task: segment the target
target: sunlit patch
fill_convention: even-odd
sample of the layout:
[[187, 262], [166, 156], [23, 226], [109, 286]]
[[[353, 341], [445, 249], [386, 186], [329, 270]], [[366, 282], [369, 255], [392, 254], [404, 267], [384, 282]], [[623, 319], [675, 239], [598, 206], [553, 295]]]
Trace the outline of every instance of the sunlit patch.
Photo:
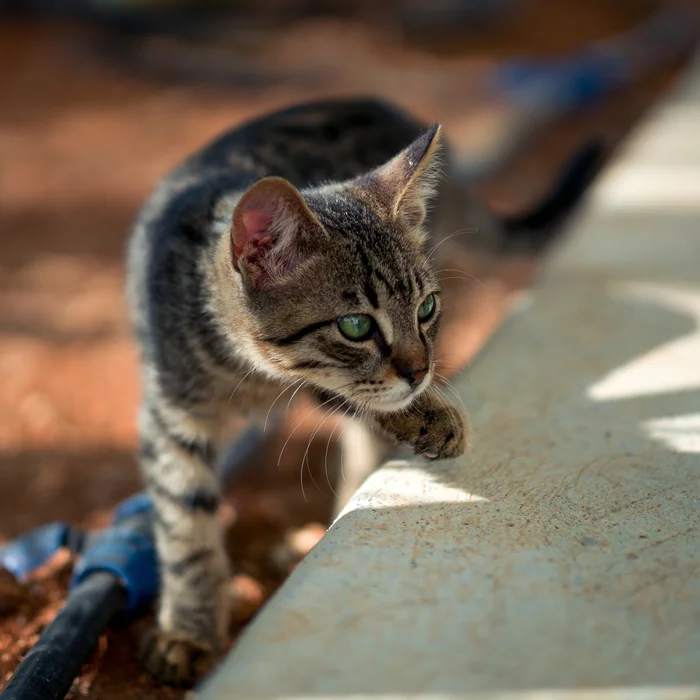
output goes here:
[[422, 506], [433, 504], [489, 502], [486, 498], [466, 491], [458, 487], [443, 483], [438, 477], [425, 470], [410, 466], [410, 462], [402, 460], [393, 460], [369, 477], [355, 499], [350, 502], [341, 515], [360, 509], [369, 508], [393, 508], [413, 505]]
[[639, 213], [645, 211], [669, 211], [676, 214], [683, 211], [697, 212], [700, 195], [700, 173], [695, 165], [665, 167], [653, 165], [644, 167], [636, 163], [632, 166], [612, 171], [605, 185], [598, 188], [594, 195], [592, 205], [600, 212], [607, 214], [620, 214], [626, 212]]
[[699, 140], [697, 126], [700, 121], [700, 109], [694, 105], [667, 106], [673, 121], [673, 129], [663, 128], [645, 130], [639, 134], [637, 141], [627, 147], [636, 150], [646, 163], [640, 163], [640, 158], [630, 159], [622, 158], [600, 177], [598, 186], [591, 193], [592, 204], [598, 212], [613, 213], [655, 211], [667, 211], [674, 214], [691, 211], [697, 212], [700, 199], [700, 171], [695, 163]]
[[700, 453], [700, 413], [695, 413], [660, 419], [650, 420], [643, 423], [642, 427], [651, 438], [662, 443], [676, 453], [695, 454]]
[[588, 397], [596, 401], [605, 401], [691, 390], [700, 388], [700, 289], [685, 287], [636, 283], [617, 286], [611, 290], [611, 296], [627, 301], [642, 301], [687, 317], [695, 323], [695, 330], [661, 345], [633, 359], [609, 373], [601, 380], [587, 390]]

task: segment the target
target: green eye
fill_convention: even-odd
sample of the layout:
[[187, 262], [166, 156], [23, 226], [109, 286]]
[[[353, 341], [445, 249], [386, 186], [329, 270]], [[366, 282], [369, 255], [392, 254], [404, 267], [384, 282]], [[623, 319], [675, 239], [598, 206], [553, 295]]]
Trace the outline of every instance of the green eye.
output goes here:
[[365, 315], [350, 315], [337, 318], [337, 324], [339, 329], [344, 336], [350, 340], [357, 341], [367, 340], [374, 330], [374, 321], [371, 316]]
[[433, 315], [435, 308], [436, 303], [434, 294], [429, 294], [418, 308], [418, 317], [419, 321], [424, 322], [428, 320]]

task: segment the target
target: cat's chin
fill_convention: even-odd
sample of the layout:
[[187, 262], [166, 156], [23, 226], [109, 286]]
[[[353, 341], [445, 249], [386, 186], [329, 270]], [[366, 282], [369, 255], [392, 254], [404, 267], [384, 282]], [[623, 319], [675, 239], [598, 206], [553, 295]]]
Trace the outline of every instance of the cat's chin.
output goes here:
[[424, 383], [415, 390], [408, 390], [406, 394], [400, 399], [391, 399], [383, 400], [376, 398], [366, 406], [371, 410], [378, 413], [391, 413], [403, 410], [410, 406], [429, 386], [429, 382], [422, 382]]
[[370, 404], [370, 408], [374, 411], [380, 413], [393, 413], [407, 408], [417, 397], [419, 393], [411, 393], [403, 399], [391, 401], [374, 401]]

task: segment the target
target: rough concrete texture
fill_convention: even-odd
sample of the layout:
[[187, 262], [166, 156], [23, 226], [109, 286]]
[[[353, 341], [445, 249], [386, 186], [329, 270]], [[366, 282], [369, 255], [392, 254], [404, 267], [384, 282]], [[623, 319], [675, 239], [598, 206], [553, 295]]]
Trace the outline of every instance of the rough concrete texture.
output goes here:
[[454, 462], [426, 465], [415, 459], [395, 460], [371, 477], [328, 532], [251, 627], [222, 668], [197, 695], [204, 700], [250, 697], [388, 697], [649, 698], [700, 698], [700, 314], [700, 60], [685, 83], [634, 135], [598, 186], [568, 239], [550, 260], [533, 295], [521, 305], [456, 386], [471, 414], [473, 447], [467, 457]]

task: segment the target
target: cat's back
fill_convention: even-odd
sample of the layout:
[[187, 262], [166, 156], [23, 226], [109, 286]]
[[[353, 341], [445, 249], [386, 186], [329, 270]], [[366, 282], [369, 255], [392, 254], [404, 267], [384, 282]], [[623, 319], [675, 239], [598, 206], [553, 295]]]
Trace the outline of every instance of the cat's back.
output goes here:
[[185, 163], [186, 170], [227, 169], [231, 172], [276, 175], [291, 180], [298, 188], [332, 180], [342, 180], [352, 178], [384, 163], [412, 142], [424, 127], [405, 112], [382, 100], [368, 98], [324, 100], [304, 103], [271, 113], [244, 123], [219, 137]]

